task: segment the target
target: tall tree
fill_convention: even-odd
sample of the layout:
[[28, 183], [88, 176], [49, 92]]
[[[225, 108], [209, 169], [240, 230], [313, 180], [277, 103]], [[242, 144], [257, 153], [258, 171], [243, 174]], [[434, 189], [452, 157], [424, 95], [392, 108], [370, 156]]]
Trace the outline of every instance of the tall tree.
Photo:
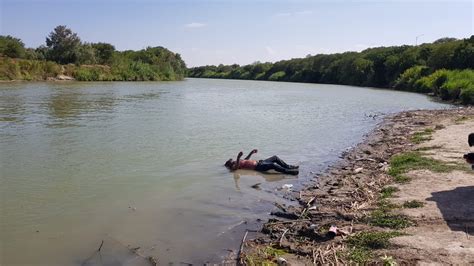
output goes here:
[[48, 59], [55, 61], [61, 64], [76, 63], [78, 58], [78, 50], [81, 44], [81, 41], [77, 34], [72, 32], [72, 30], [68, 28], [64, 25], [59, 25], [50, 33], [46, 39], [46, 44], [49, 50], [47, 55]]
[[22, 58], [25, 54], [25, 49], [24, 44], [20, 39], [16, 38], [13, 37], [9, 35], [7, 36], [1, 36], [0, 34], [0, 55], [1, 55], [14, 58]]

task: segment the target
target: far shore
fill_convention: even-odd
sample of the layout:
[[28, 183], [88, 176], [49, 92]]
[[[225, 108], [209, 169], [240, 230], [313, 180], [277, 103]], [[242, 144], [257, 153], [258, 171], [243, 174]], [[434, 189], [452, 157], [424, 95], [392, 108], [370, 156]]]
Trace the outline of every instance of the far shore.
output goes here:
[[[87, 81], [77, 80], [73, 77], [64, 75], [61, 75], [61, 77], [43, 79], [39, 80], [20, 80], [16, 79], [12, 80], [0, 80], [0, 84], [5, 83], [14, 83], [19, 82], [17, 83], [30, 82], [79, 82], [83, 83], [92, 82], [103, 82], [107, 83], [112, 82], [170, 82], [168, 81], [145, 81], [141, 80], [133, 81], [112, 81], [114, 80], [108, 81], [101, 80], [93, 81]], [[444, 101], [432, 93], [421, 93], [419, 92], [403, 91], [409, 93], [423, 94], [429, 97], [434, 101], [443, 103], [447, 103], [455, 105], [461, 103], [455, 102], [450, 102]], [[358, 87], [360, 86], [350, 85], [332, 84], [320, 83], [302, 83], [304, 84], [315, 84], [315, 85], [319, 84], [341, 86], [353, 86]], [[363, 88], [382, 90], [394, 90], [396, 89], [390, 88], [366, 87], [360, 87]], [[247, 80], [250, 81], [275, 82], [286, 82], [284, 81], [278, 81], [256, 80]], [[203, 78], [189, 77], [185, 77], [184, 79], [176, 80], [172, 81], [182, 81], [187, 78], [196, 79], [203, 79]], [[216, 78], [205, 78], [206, 79], [218, 79]], [[297, 83], [301, 83], [303, 82], [294, 82]], [[231, 78], [226, 80], [232, 80]]]
[[461, 156], [469, 150], [467, 135], [474, 131], [474, 107], [461, 107], [444, 110], [426, 110], [402, 112], [388, 117], [357, 146], [341, 156], [341, 160], [322, 175], [315, 176], [314, 181], [302, 190], [293, 193], [294, 200], [300, 203], [296, 206], [277, 206], [272, 213], [275, 217], [264, 224], [260, 233], [249, 234], [242, 242], [242, 246], [236, 259], [241, 263], [287, 262], [291, 265], [310, 264], [387, 263], [410, 264], [424, 263], [433, 264], [474, 264], [474, 208], [474, 172]]

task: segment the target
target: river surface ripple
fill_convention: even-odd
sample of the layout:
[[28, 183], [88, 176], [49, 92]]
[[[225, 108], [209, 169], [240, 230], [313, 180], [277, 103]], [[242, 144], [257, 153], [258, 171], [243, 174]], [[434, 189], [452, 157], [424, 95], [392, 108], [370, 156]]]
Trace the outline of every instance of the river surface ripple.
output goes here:
[[[273, 201], [284, 201], [278, 188], [285, 184], [300, 185], [312, 177], [311, 172], [320, 171], [336, 160], [342, 151], [360, 141], [381, 119], [382, 115], [413, 109], [449, 108], [449, 105], [433, 102], [423, 95], [386, 90], [346, 86], [273, 82], [198, 79], [189, 79], [179, 82], [113, 82], [109, 83], [49, 82], [35, 83], [25, 82], [0, 84], [0, 189], [1, 195], [0, 264], [89, 265], [115, 264], [132, 265], [147, 264], [142, 258], [130, 255], [128, 248], [139, 247], [140, 255], [157, 257], [160, 263], [191, 263], [217, 262], [229, 253], [227, 249], [237, 249], [246, 226], [255, 226], [255, 221], [268, 215]], [[260, 149], [255, 159], [262, 159], [276, 154], [291, 164], [300, 164], [301, 172], [298, 178], [276, 174], [263, 175], [250, 172], [229, 173], [222, 164], [242, 150], [246, 153], [254, 148]], [[99, 255], [94, 253], [103, 239], [104, 245]], [[250, 188], [254, 183], [261, 183], [261, 191]]]

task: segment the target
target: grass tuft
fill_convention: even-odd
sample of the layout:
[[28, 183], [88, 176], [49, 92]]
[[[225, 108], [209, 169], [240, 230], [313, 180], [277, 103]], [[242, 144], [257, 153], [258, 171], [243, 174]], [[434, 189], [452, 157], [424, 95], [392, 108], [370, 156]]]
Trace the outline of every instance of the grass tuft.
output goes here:
[[370, 249], [364, 248], [360, 248], [354, 247], [350, 249], [346, 257], [351, 261], [356, 263], [359, 264], [365, 265], [373, 256], [372, 252]]
[[397, 187], [389, 186], [387, 187], [382, 188], [381, 193], [381, 198], [385, 199], [386, 198], [392, 197], [395, 192], [399, 191], [399, 189]]
[[388, 228], [395, 229], [402, 229], [410, 226], [414, 224], [407, 218], [408, 217], [402, 215], [389, 213], [386, 209], [381, 208], [377, 210], [373, 211], [368, 219], [368, 223], [371, 225]]
[[417, 132], [416, 132], [412, 135], [411, 140], [413, 143], [418, 144], [425, 141], [431, 140], [432, 138], [431, 136], [434, 131], [434, 129], [430, 128], [428, 128], [423, 131]]
[[388, 173], [398, 182], [406, 182], [410, 180], [410, 178], [404, 175], [406, 173], [412, 170], [416, 170], [425, 169], [429, 170], [433, 172], [449, 172], [455, 170], [465, 170], [465, 166], [457, 164], [450, 164], [437, 160], [430, 158], [424, 157], [418, 152], [408, 152], [393, 156], [390, 161], [390, 168]]
[[381, 199], [377, 202], [378, 208], [378, 210], [385, 212], [387, 212], [397, 208], [400, 208], [400, 206], [386, 199]]
[[380, 249], [389, 247], [390, 245], [389, 239], [404, 234], [394, 231], [396, 232], [361, 232], [357, 234], [350, 236], [347, 241], [350, 247], [347, 255], [347, 259], [358, 264], [365, 264], [370, 261], [373, 257], [372, 249]]
[[361, 232], [352, 236], [348, 237], [348, 244], [352, 247], [360, 248], [377, 249], [386, 248], [390, 246], [389, 239], [403, 234], [399, 232], [395, 231], [393, 232]]
[[284, 250], [268, 246], [262, 249], [257, 249], [254, 253], [250, 254], [246, 254], [244, 255], [245, 265], [277, 265], [275, 262], [277, 257], [287, 254], [288, 253]]
[[416, 151], [427, 151], [431, 150], [440, 149], [444, 147], [440, 145], [433, 145], [435, 146], [431, 146], [421, 147], [417, 148]]
[[420, 201], [414, 200], [410, 200], [412, 201], [405, 201], [403, 205], [404, 208], [419, 208], [423, 207], [425, 203]]
[[462, 124], [462, 123], [471, 119], [472, 119], [472, 117], [462, 116], [463, 117], [456, 118], [455, 121], [456, 124]]

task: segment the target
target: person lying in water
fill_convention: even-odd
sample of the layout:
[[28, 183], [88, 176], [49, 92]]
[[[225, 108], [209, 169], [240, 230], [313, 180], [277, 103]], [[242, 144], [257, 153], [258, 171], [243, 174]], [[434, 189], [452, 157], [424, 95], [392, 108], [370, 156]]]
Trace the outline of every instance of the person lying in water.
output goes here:
[[232, 158], [226, 161], [225, 165], [230, 171], [234, 171], [238, 169], [244, 169], [253, 170], [261, 172], [265, 172], [270, 170], [274, 170], [278, 172], [287, 174], [298, 175], [299, 171], [299, 166], [289, 165], [282, 160], [276, 155], [271, 157], [264, 160], [250, 160], [250, 158], [253, 154], [258, 152], [256, 148], [249, 153], [245, 159], [241, 160], [242, 155], [243, 157], [243, 151], [239, 152], [236, 162]]

